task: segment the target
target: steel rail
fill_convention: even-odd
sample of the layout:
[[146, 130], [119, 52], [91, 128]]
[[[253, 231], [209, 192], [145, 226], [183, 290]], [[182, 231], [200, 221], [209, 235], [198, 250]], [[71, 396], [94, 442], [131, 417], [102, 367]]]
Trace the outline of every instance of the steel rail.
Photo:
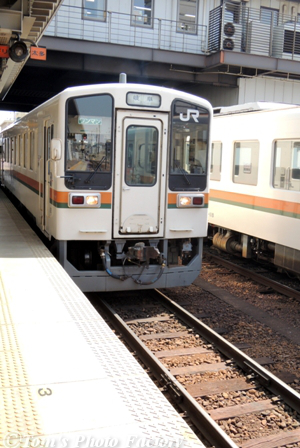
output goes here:
[[233, 270], [237, 273], [242, 275], [263, 285], [271, 288], [275, 291], [286, 296], [291, 297], [300, 301], [300, 291], [295, 290], [287, 286], [283, 285], [278, 282], [274, 281], [254, 272], [252, 272], [236, 264], [229, 261], [223, 259], [215, 255], [211, 254], [206, 254], [206, 257], [211, 259], [221, 265], [225, 267]]
[[139, 358], [151, 371], [155, 377], [165, 388], [171, 395], [180, 408], [187, 412], [190, 419], [208, 441], [216, 448], [239, 448], [222, 429], [216, 423], [166, 368], [135, 334], [113, 309], [109, 305], [106, 301], [100, 300], [98, 303], [104, 313], [107, 315], [115, 329], [119, 332], [128, 344], [135, 352]]
[[188, 325], [192, 327], [205, 339], [212, 344], [224, 355], [236, 363], [241, 369], [247, 373], [252, 373], [260, 384], [274, 394], [280, 396], [284, 402], [299, 413], [300, 413], [300, 394], [286, 384], [281, 380], [252, 359], [221, 336], [199, 320], [186, 310], [158, 290], [154, 290], [159, 294], [161, 299], [166, 307], [179, 318]]

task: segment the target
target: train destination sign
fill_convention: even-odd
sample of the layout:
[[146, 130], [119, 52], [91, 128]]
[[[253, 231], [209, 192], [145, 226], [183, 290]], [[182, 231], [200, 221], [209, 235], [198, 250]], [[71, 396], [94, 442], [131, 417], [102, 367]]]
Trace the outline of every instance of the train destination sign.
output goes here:
[[85, 125], [100, 125], [102, 124], [102, 120], [101, 118], [89, 117], [79, 116], [78, 119], [78, 124]]
[[160, 107], [161, 103], [161, 99], [160, 95], [156, 94], [150, 94], [133, 92], [129, 92], [128, 94], [127, 92], [127, 104], [133, 106], [137, 105], [140, 106]]

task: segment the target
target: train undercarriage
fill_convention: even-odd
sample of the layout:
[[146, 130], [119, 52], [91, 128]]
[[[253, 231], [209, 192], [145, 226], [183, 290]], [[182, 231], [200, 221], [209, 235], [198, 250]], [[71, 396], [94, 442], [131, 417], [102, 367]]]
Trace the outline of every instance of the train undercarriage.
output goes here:
[[135, 283], [142, 286], [151, 285], [157, 282], [163, 274], [171, 273], [180, 267], [180, 271], [193, 269], [188, 267], [196, 262], [199, 265], [202, 252], [202, 239], [193, 238], [191, 239], [178, 239], [128, 240], [124, 239], [115, 241], [61, 241], [53, 240], [50, 249], [53, 254], [72, 277], [101, 276], [107, 276], [115, 280], [124, 281], [130, 278]]
[[268, 241], [252, 236], [219, 227], [211, 226], [210, 225], [208, 238], [212, 241], [212, 245], [222, 251], [238, 256], [255, 260], [259, 262], [269, 263], [274, 265], [278, 271], [285, 271], [296, 276], [300, 279], [300, 251], [292, 248]]

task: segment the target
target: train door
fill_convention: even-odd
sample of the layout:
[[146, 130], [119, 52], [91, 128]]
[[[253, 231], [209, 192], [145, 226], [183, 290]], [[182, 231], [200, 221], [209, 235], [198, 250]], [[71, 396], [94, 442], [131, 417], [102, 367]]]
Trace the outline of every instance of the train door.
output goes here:
[[42, 205], [43, 213], [42, 219], [43, 223], [43, 228], [44, 232], [50, 236], [49, 222], [51, 214], [51, 202], [50, 204], [51, 195], [52, 175], [51, 170], [50, 147], [51, 140], [53, 137], [53, 123], [52, 125], [48, 119], [44, 123], [44, 160], [43, 165], [44, 173], [43, 180], [44, 178], [43, 189], [43, 207]]
[[167, 154], [167, 132], [168, 114], [158, 114], [137, 112], [133, 115], [132, 111], [118, 111], [117, 116], [117, 122], [115, 163], [114, 196], [113, 202], [114, 224], [114, 238], [124, 236], [149, 234], [163, 236], [165, 201]]

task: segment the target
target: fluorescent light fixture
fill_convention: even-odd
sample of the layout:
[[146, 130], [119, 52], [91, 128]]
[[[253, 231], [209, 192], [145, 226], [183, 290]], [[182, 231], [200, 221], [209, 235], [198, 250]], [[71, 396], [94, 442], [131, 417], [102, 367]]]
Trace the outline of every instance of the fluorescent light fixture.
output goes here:
[[194, 18], [197, 16], [189, 14], [184, 14], [185, 17], [189, 17]]

